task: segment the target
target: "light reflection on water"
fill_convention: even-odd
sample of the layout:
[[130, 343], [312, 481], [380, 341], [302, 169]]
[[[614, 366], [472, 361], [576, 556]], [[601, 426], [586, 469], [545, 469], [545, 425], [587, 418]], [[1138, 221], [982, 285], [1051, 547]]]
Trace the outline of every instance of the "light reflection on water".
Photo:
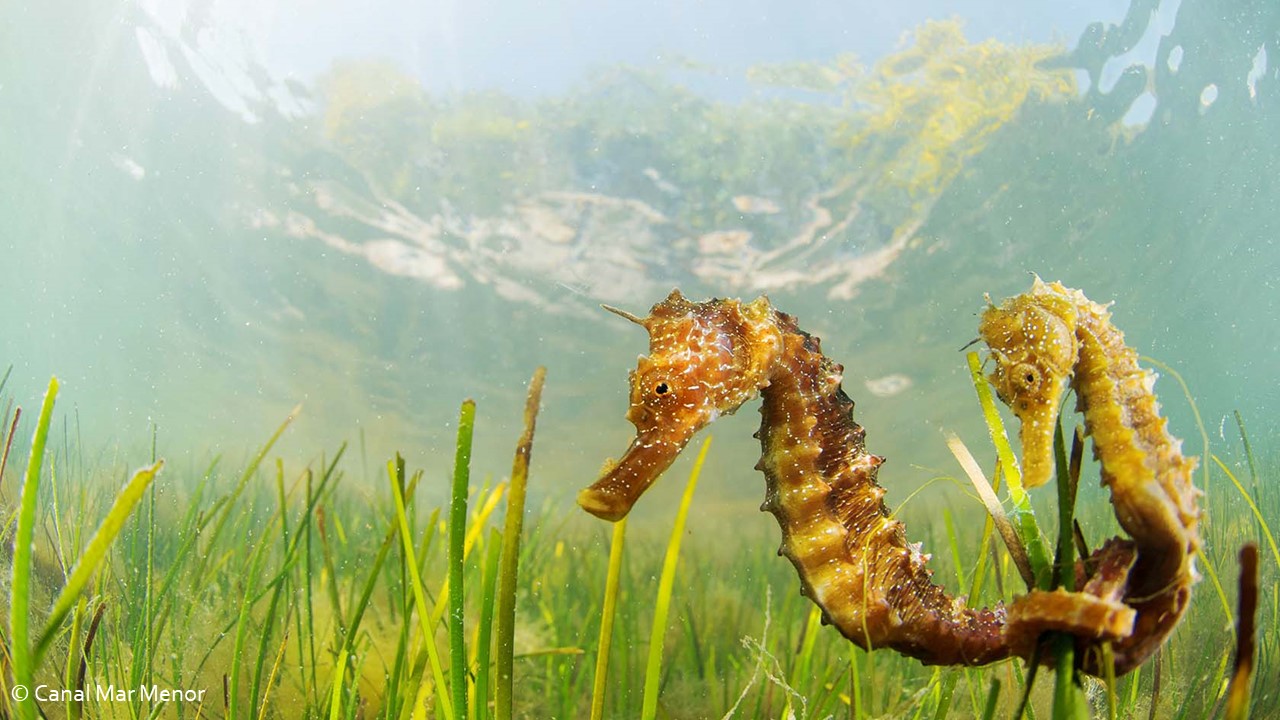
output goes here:
[[[832, 52], [818, 58], [760, 50], [751, 90], [729, 99], [690, 92], [708, 72], [691, 62], [599, 71], [592, 79], [539, 95], [514, 92], [458, 95], [358, 56], [305, 83], [272, 73], [289, 53], [266, 34], [217, 32], [225, 4], [210, 19], [130, 6], [115, 16], [85, 14], [56, 36], [3, 43], [25, 62], [3, 62], [6, 102], [4, 144], [5, 255], [17, 271], [1, 288], [0, 327], [16, 395], [30, 404], [49, 373], [60, 374], [90, 446], [145, 445], [153, 421], [170, 452], [241, 451], [262, 440], [299, 400], [305, 413], [282, 449], [305, 460], [345, 439], [364, 444], [370, 474], [395, 449], [444, 476], [458, 401], [479, 400], [478, 471], [506, 474], [527, 379], [538, 363], [550, 368], [535, 458], [541, 491], [566, 500], [627, 443], [625, 374], [645, 345], [642, 334], [595, 307], [602, 301], [640, 313], [677, 285], [692, 297], [769, 294], [842, 363], [872, 450], [891, 458], [882, 476], [896, 499], [931, 476], [954, 473], [939, 430], [955, 430], [975, 445], [983, 439], [959, 348], [973, 337], [985, 292], [995, 299], [1027, 289], [1033, 271], [1109, 301], [1132, 344], [1182, 371], [1210, 425], [1238, 408], [1266, 439], [1278, 399], [1268, 358], [1279, 352], [1277, 214], [1267, 182], [1278, 173], [1275, 125], [1277, 10], [1268, 3], [1136, 2], [1121, 25], [1089, 25], [1067, 49], [1036, 50], [1049, 37], [1000, 35], [986, 6], [975, 3], [963, 46], [950, 46], [943, 30], [882, 46], [859, 65]], [[718, 424], [706, 491], [733, 503], [759, 496], [751, 413]], [[1188, 406], [1168, 379], [1157, 385], [1178, 435], [1196, 435]], [[920, 71], [939, 56], [993, 74], [970, 86], [942, 67]], [[917, 93], [897, 117], [884, 108], [893, 87]], [[992, 58], [1042, 60], [1012, 69], [981, 64]], [[656, 507], [680, 485], [669, 480], [654, 490]], [[717, 67], [741, 62], [727, 57], [690, 58]], [[975, 108], [935, 109], [978, 98]], [[880, 393], [884, 378], [909, 378]]]

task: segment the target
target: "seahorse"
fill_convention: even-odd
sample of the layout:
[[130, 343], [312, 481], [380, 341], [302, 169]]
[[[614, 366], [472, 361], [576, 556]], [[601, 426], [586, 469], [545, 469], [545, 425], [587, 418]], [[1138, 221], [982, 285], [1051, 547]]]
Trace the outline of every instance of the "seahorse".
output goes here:
[[[1052, 435], [1065, 387], [1070, 384], [1101, 467], [1101, 482], [1109, 488], [1117, 519], [1131, 540], [1109, 540], [1084, 567], [1098, 566], [1081, 593], [1033, 592], [1010, 606], [1007, 633], [1011, 642], [1025, 644], [1046, 628], [1076, 633], [1084, 650], [1097, 650], [1101, 639], [1110, 640], [1117, 674], [1139, 666], [1166, 638], [1186, 610], [1195, 576], [1193, 560], [1199, 544], [1197, 491], [1191, 479], [1197, 459], [1182, 456], [1181, 441], [1170, 436], [1153, 389], [1156, 376], [1138, 365], [1136, 353], [1125, 344], [1123, 333], [1112, 324], [1107, 307], [1088, 300], [1082, 292], [1036, 278], [1030, 291], [984, 311], [978, 331], [990, 349], [996, 365], [990, 379], [998, 394], [1020, 420], [1025, 485], [1034, 487], [1048, 481], [1052, 468]], [[1090, 638], [1082, 608], [1091, 602], [1118, 602], [1133, 610], [1133, 629], [1120, 637]], [[1085, 669], [1100, 672], [1101, 653], [1085, 652]]]
[[579, 494], [579, 504], [590, 513], [608, 520], [619, 520], [674, 459], [697, 431], [758, 395], [762, 397], [760, 439], [763, 453], [756, 467], [764, 473], [768, 490], [761, 509], [773, 513], [783, 531], [779, 554], [789, 558], [799, 574], [803, 593], [819, 606], [825, 622], [834, 626], [849, 640], [865, 648], [890, 648], [930, 664], [985, 664], [1010, 656], [1010, 647], [1003, 635], [1004, 609], [972, 609], [933, 583], [921, 547], [907, 542], [903, 524], [890, 516], [876, 475], [884, 459], [865, 450], [865, 430], [852, 419], [853, 403], [841, 387], [843, 368], [822, 354], [819, 339], [799, 329], [793, 317], [775, 309], [764, 296], [746, 305], [737, 300], [689, 301], [676, 289], [643, 319], [614, 308], [606, 308], [644, 327], [650, 335], [650, 352], [632, 373], [629, 418], [638, 433], [620, 460], [607, 466], [600, 480]]
[[[1141, 370], [1103, 309], [1078, 292], [1037, 282], [1031, 292], [985, 311], [980, 329], [997, 363], [991, 381], [1020, 419], [1028, 485], [1047, 482], [1053, 426], [1067, 377], [1078, 394], [1121, 523], [1134, 539], [1109, 541], [1076, 569], [1078, 592], [1034, 591], [1005, 607], [974, 609], [933, 583], [921, 546], [907, 542], [904, 525], [890, 515], [877, 476], [884, 459], [865, 450], [865, 430], [852, 419], [853, 403], [840, 387], [844, 368], [822, 354], [819, 339], [801, 330], [793, 317], [774, 308], [764, 296], [746, 305], [737, 300], [689, 301], [676, 289], [644, 318], [613, 308], [605, 308], [647, 329], [651, 349], [631, 374], [630, 419], [638, 433], [620, 460], [607, 465], [600, 479], [579, 494], [579, 504], [604, 520], [620, 520], [701, 428], [760, 395], [762, 457], [756, 466], [766, 477], [765, 511], [773, 513], [783, 532], [779, 552], [795, 565], [803, 593], [817, 604], [825, 621], [862, 648], [890, 648], [928, 664], [981, 665], [1012, 656], [1030, 657], [1041, 633], [1052, 630], [1070, 632], [1086, 652], [1112, 642], [1118, 675], [1138, 666], [1164, 639], [1185, 609], [1193, 576], [1189, 559], [1197, 546], [1195, 492], [1189, 481], [1194, 461], [1181, 458], [1177, 441], [1169, 437], [1151, 391], [1153, 376]], [[1102, 674], [1101, 653], [1084, 652], [1082, 666], [1092, 674]]]

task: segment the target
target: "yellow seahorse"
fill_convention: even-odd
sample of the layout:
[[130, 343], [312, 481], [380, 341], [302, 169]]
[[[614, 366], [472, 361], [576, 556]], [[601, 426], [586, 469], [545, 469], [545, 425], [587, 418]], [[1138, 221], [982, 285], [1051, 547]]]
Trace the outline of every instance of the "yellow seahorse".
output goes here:
[[[1131, 539], [1109, 541], [1086, 566], [1098, 566], [1083, 593], [1033, 593], [1010, 607], [1008, 635], [1025, 643], [1042, 629], [1063, 629], [1088, 639], [1092, 618], [1083, 610], [1091, 599], [1121, 602], [1135, 613], [1133, 631], [1122, 637], [1100, 637], [1084, 643], [1086, 651], [1102, 640], [1111, 640], [1117, 673], [1136, 667], [1159, 647], [1186, 610], [1195, 576], [1193, 557], [1199, 546], [1197, 491], [1191, 480], [1197, 460], [1181, 455], [1181, 441], [1170, 436], [1153, 390], [1156, 375], [1138, 365], [1137, 356], [1111, 321], [1107, 308], [1056, 282], [1046, 283], [1036, 277], [1030, 291], [985, 310], [978, 329], [997, 364], [990, 378], [1000, 397], [1020, 419], [1025, 483], [1031, 487], [1048, 481], [1052, 466], [1052, 436], [1064, 388], [1070, 383], [1100, 464], [1102, 483], [1109, 488], [1117, 519]], [[1099, 671], [1100, 655], [1089, 652], [1085, 668]]]

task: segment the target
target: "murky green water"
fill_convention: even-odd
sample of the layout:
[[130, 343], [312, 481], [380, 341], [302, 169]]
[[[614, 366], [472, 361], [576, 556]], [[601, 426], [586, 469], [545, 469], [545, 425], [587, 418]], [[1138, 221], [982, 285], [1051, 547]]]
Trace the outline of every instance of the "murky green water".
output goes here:
[[[0, 249], [0, 366], [13, 363], [12, 393], [32, 406], [50, 373], [65, 380], [62, 408], [77, 408], [67, 427], [92, 448], [144, 449], [154, 423], [165, 454], [242, 453], [265, 438], [297, 402], [305, 407], [285, 449], [304, 458], [363, 437], [371, 469], [397, 448], [414, 464], [447, 469], [457, 403], [478, 398], [477, 472], [506, 473], [528, 376], [539, 363], [550, 368], [534, 463], [537, 491], [564, 503], [627, 443], [626, 373], [646, 344], [639, 330], [596, 308], [602, 301], [640, 313], [677, 285], [690, 297], [769, 294], [842, 362], [872, 449], [891, 458], [882, 480], [905, 488], [955, 470], [939, 430], [982, 441], [960, 347], [973, 338], [982, 301], [1026, 290], [1034, 272], [1114, 303], [1115, 320], [1136, 347], [1185, 376], [1212, 437], [1238, 408], [1262, 453], [1274, 452], [1280, 347], [1280, 138], [1280, 5], [1267, 1], [1171, 0], [1036, 12], [1001, 25], [998, 8], [972, 2], [967, 26], [925, 23], [928, 7], [890, 19], [873, 13], [846, 34], [862, 60], [840, 57], [840, 33], [829, 32], [809, 45], [754, 19], [684, 58], [637, 56], [626, 69], [605, 61], [592, 73], [566, 69], [540, 85], [511, 47], [511, 86], [464, 94], [410, 68], [357, 22], [347, 51], [321, 52], [323, 31], [342, 36], [346, 11], [325, 8], [291, 19], [283, 6], [261, 33], [228, 2], [161, 11], [148, 5], [23, 7], [0, 33]], [[721, 423], [703, 491], [731, 508], [759, 501], [751, 412]], [[1157, 385], [1178, 436], [1198, 437], [1190, 408], [1169, 377]], [[464, 35], [440, 51], [462, 69], [480, 61]], [[405, 15], [435, 39], [449, 13]], [[539, 16], [527, 32], [573, 36], [573, 30]]]

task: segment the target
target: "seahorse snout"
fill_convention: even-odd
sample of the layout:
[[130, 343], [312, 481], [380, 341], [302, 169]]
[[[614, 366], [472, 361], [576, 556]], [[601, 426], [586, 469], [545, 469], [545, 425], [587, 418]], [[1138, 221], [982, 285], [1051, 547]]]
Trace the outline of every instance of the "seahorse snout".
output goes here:
[[579, 493], [577, 502], [584, 510], [604, 520], [618, 521], [627, 515], [637, 500], [672, 463], [693, 433], [689, 432], [688, 437], [674, 437], [656, 432], [638, 434], [620, 461], [607, 465], [601, 477], [593, 484]]

